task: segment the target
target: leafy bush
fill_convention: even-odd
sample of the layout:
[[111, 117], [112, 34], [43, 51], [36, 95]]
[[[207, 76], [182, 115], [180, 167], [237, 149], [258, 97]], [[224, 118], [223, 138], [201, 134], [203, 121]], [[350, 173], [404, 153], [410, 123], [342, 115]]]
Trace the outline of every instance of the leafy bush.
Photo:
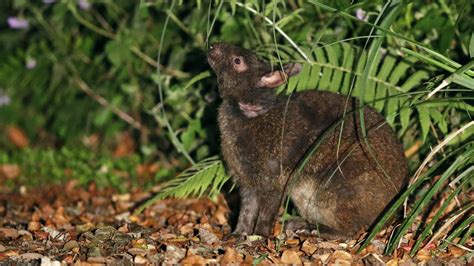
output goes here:
[[[261, 1], [158, 1], [154, 2], [110, 1], [57, 1], [51, 4], [16, 0], [0, 4], [0, 47], [4, 53], [0, 54], [0, 97], [9, 97], [6, 105], [0, 102], [0, 121], [4, 124], [16, 124], [24, 128], [32, 140], [41, 140], [44, 134], [54, 136], [55, 144], [76, 143], [80, 136], [100, 132], [106, 138], [125, 130], [133, 131], [140, 141], [140, 153], [148, 158], [177, 158], [182, 161], [181, 167], [188, 163], [195, 166], [167, 185], [159, 197], [201, 195], [208, 184], [214, 194], [228, 178], [218, 160], [205, 158], [218, 152], [215, 108], [218, 104], [214, 80], [205, 61], [206, 44], [217, 39], [254, 49], [274, 63], [291, 60], [304, 63], [303, 73], [291, 80], [281, 93], [290, 93], [295, 90], [322, 89], [355, 96], [382, 112], [403, 141], [413, 174], [409, 186], [368, 236], [363, 246], [369, 243], [382, 226], [405, 204], [405, 219], [395, 231], [387, 246], [387, 252], [392, 252], [409, 227], [418, 226], [417, 238], [412, 254], [431, 241], [441, 241], [439, 247], [444, 248], [453, 241], [460, 245], [466, 242], [472, 232], [472, 203], [467, 196], [473, 185], [473, 151], [472, 92], [474, 88], [474, 44], [472, 8], [468, 1], [448, 2], [441, 0], [427, 2], [369, 1], [354, 4], [350, 1], [272, 1], [266, 4]], [[415, 218], [422, 213], [431, 220], [415, 222]], [[16, 21], [7, 28], [8, 17], [15, 17]], [[455, 198], [458, 205], [456, 209], [451, 208]]]
[[131, 183], [138, 186], [137, 180], [131, 177], [136, 176], [136, 167], [141, 160], [137, 155], [126, 158], [115, 159], [105, 154], [96, 154], [89, 150], [83, 149], [64, 147], [58, 150], [48, 149], [26, 149], [11, 155], [6, 154], [0, 154], [0, 165], [5, 164], [13, 164], [18, 165], [22, 172], [21, 178], [24, 180], [11, 180], [11, 182], [22, 183], [34, 186], [40, 186], [44, 184], [45, 180], [52, 182], [64, 182], [71, 179], [77, 180], [80, 185], [85, 185], [93, 182], [102, 187], [113, 187], [117, 189], [124, 189], [123, 183]]

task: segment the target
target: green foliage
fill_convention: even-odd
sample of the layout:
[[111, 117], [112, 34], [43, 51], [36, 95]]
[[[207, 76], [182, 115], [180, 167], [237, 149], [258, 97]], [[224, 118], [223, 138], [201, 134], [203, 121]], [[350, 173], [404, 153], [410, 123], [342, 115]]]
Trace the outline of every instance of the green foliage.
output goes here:
[[[420, 199], [415, 202], [413, 207], [404, 220], [400, 227], [397, 228], [386, 249], [387, 253], [392, 253], [397, 246], [404, 234], [413, 223], [415, 218], [427, 207], [430, 202], [432, 203], [436, 194], [447, 189], [449, 195], [428, 226], [426, 226], [414, 246], [411, 254], [415, 255], [422, 242], [427, 236], [446, 208], [448, 203], [470, 182], [472, 183], [474, 176], [472, 166], [456, 178], [456, 182], [453, 181], [452, 184], [446, 182], [448, 178], [452, 177], [455, 172], [461, 170], [470, 165], [474, 162], [474, 150], [472, 145], [468, 145], [464, 149], [458, 150], [448, 155], [445, 160], [432, 167], [428, 173], [414, 182], [404, 193], [390, 208], [382, 219], [383, 223], [378, 223], [381, 227], [399, 207], [403, 204], [405, 199], [415, 192], [418, 187], [431, 178], [433, 178], [432, 174], [442, 169], [441, 166], [448, 166], [446, 170], [441, 175], [434, 185], [420, 195]], [[448, 187], [454, 183], [459, 185], [457, 189], [453, 190]], [[366, 241], [364, 245], [362, 245], [361, 250], [370, 242]], [[372, 235], [367, 238], [370, 239], [374, 236]], [[471, 203], [469, 208], [473, 207]], [[375, 229], [372, 234], [376, 233]], [[452, 158], [455, 154], [456, 158]], [[447, 162], [450, 164], [442, 164]]]
[[148, 201], [136, 211], [137, 214], [157, 200], [172, 197], [180, 198], [193, 197], [202, 197], [206, 192], [209, 197], [214, 198], [220, 193], [224, 184], [229, 180], [229, 176], [225, 172], [224, 167], [221, 161], [218, 157], [210, 157], [204, 160], [203, 160], [189, 168], [179, 175], [179, 176], [168, 182], [162, 187], [157, 195]]
[[[113, 158], [109, 154], [96, 153], [87, 149], [74, 147], [64, 147], [59, 150], [49, 149], [27, 149], [12, 154], [5, 152], [0, 152], [0, 165], [5, 164], [13, 164], [18, 165], [21, 170], [19, 177], [10, 181], [19, 184], [26, 184], [30, 186], [41, 186], [49, 182], [64, 182], [71, 179], [77, 180], [79, 185], [86, 185], [93, 182], [103, 187], [107, 187], [111, 186], [122, 191], [127, 188], [124, 184], [128, 183], [134, 185], [139, 185], [135, 170], [141, 159], [136, 155], [125, 158]], [[158, 174], [157, 179], [149, 181], [148, 186], [160, 179]]]
[[[8, 104], [0, 104], [0, 125], [15, 124], [24, 129], [34, 144], [52, 138], [54, 145], [77, 143], [82, 136], [99, 132], [106, 138], [125, 130], [133, 130], [139, 138], [139, 149], [147, 161], [165, 157], [170, 160], [178, 160], [177, 170], [192, 163], [191, 168], [168, 183], [157, 197], [215, 195], [228, 179], [221, 162], [215, 157], [205, 158], [218, 152], [215, 82], [205, 61], [205, 51], [209, 42], [220, 40], [255, 49], [277, 66], [282, 62], [293, 61], [304, 63], [303, 72], [282, 89], [287, 93], [309, 89], [320, 89], [358, 97], [362, 102], [379, 110], [398, 134], [407, 149], [417, 149], [410, 159], [413, 175], [409, 186], [367, 237], [364, 245], [370, 242], [384, 224], [399, 212], [401, 206], [406, 203], [406, 219], [399, 224], [386, 250], [391, 253], [409, 227], [418, 226], [412, 256], [430, 240], [445, 239], [440, 249], [454, 241], [461, 246], [472, 233], [472, 218], [465, 218], [473, 206], [462, 200], [458, 212], [449, 212], [446, 203], [464, 197], [472, 188], [472, 146], [474, 129], [472, 125], [474, 78], [474, 42], [472, 8], [468, 1], [364, 1], [355, 3], [346, 0], [330, 1], [220, 1], [91, 1], [91, 9], [82, 9], [73, 1], [57, 1], [53, 4], [14, 0], [0, 2], [0, 45], [0, 97], [7, 95], [12, 101]], [[6, 147], [9, 151], [6, 161], [37, 162], [55, 155], [40, 156], [14, 150], [0, 136], [0, 148]], [[109, 165], [109, 161], [92, 156], [99, 162], [80, 164], [77, 178], [94, 175], [102, 164]], [[5, 23], [10, 15], [29, 19], [29, 29], [9, 29]], [[429, 211], [433, 206], [441, 206], [429, 222], [416, 225], [414, 218]], [[61, 172], [48, 160], [43, 174], [61, 179]], [[68, 169], [73, 161], [84, 161], [82, 157], [66, 156], [69, 160], [53, 159]], [[112, 179], [111, 183], [119, 182], [120, 178], [109, 176], [98, 180]], [[33, 60], [37, 62], [35, 67], [25, 65]]]
[[[200, 124], [203, 119], [206, 95], [213, 94], [205, 83], [195, 83], [183, 90], [189, 77], [207, 70], [206, 64], [196, 65], [193, 59], [202, 56], [203, 39], [202, 35], [205, 29], [206, 18], [200, 15], [201, 10], [193, 11], [194, 5], [181, 4], [182, 11], [190, 11], [180, 19], [188, 20], [193, 26], [188, 33], [201, 41], [188, 43], [189, 36], [180, 34], [179, 25], [171, 24], [167, 31], [167, 38], [183, 45], [175, 45], [171, 42], [160, 43], [155, 37], [162, 33], [168, 6], [165, 2], [148, 5], [122, 1], [91, 1], [91, 9], [82, 9], [73, 1], [57, 1], [52, 4], [45, 4], [41, 1], [27, 4], [18, 4], [18, 2], [2, 1], [0, 5], [0, 22], [5, 30], [0, 31], [0, 61], [0, 93], [7, 95], [11, 100], [10, 105], [0, 106], [0, 125], [16, 124], [23, 128], [33, 143], [41, 142], [44, 135], [52, 136], [56, 144], [75, 143], [82, 136], [99, 132], [107, 138], [127, 129], [130, 125], [117, 114], [117, 110], [130, 116], [132, 120], [140, 122], [141, 150], [152, 151], [146, 155], [156, 157], [165, 152], [171, 157], [179, 156], [169, 141], [165, 124], [154, 122], [152, 111], [157, 103], [158, 93], [153, 75], [156, 71], [158, 48], [166, 55], [166, 61], [161, 62], [163, 75], [158, 82], [163, 82], [166, 110], [172, 126], [176, 131], [179, 138], [188, 138], [188, 151], [199, 159], [211, 155], [206, 143], [207, 133]], [[29, 20], [29, 28], [22, 30], [8, 29], [6, 22], [9, 16], [18, 16]], [[28, 68], [25, 63], [29, 60], [35, 60], [36, 66]], [[190, 124], [194, 133], [185, 133]], [[90, 90], [90, 94], [81, 86], [81, 82]], [[41, 131], [46, 134], [37, 134]]]
[[199, 197], [203, 195], [207, 188], [210, 188], [209, 195], [213, 197], [217, 196], [220, 192], [223, 185], [229, 178], [225, 173], [223, 165], [217, 157], [210, 157], [189, 168], [178, 176], [178, 177], [167, 183], [165, 187], [162, 188], [160, 193], [156, 196], [160, 198], [175, 197], [181, 198], [190, 197]]
[[[361, 99], [367, 104], [371, 105], [388, 118], [388, 122], [393, 126], [396, 118], [401, 123], [403, 132], [408, 126], [408, 121], [401, 118], [398, 114], [403, 105], [413, 97], [409, 92], [420, 86], [429, 76], [426, 69], [410, 69], [410, 65], [417, 63], [416, 59], [411, 57], [399, 58], [391, 54], [382, 55], [381, 51], [372, 65], [372, 69], [367, 78], [366, 87], [361, 81], [365, 78], [362, 73], [367, 62], [367, 51], [358, 48], [345, 43], [337, 43], [315, 47], [307, 54], [311, 62], [305, 63], [302, 72], [290, 81], [287, 88], [288, 92], [308, 90], [316, 88], [333, 92], [352, 95]], [[281, 58], [289, 59], [292, 52], [290, 48], [279, 46]]]

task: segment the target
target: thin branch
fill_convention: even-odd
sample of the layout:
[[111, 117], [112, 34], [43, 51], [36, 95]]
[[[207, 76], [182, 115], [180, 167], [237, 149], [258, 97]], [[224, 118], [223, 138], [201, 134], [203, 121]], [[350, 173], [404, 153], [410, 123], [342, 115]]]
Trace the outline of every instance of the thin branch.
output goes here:
[[79, 87], [79, 89], [85, 93], [101, 105], [105, 107], [111, 111], [124, 121], [131, 125], [135, 128], [139, 130], [143, 128], [141, 124], [132, 117], [117, 107], [111, 104], [104, 98], [93, 91], [80, 77], [76, 77], [75, 81]]
[[173, 76], [177, 78], [189, 78], [191, 74], [175, 69], [166, 67], [163, 65], [159, 64], [152, 58], [145, 53], [140, 50], [137, 46], [133, 46], [129, 48], [135, 55], [144, 61], [148, 64], [156, 68], [158, 67], [163, 70], [164, 73], [168, 75]]
[[[158, 63], [146, 54], [140, 50], [137, 46], [132, 46], [128, 48], [136, 55], [141, 59], [150, 65], [154, 67], [159, 67], [164, 70], [162, 71], [169, 75], [174, 76], [178, 78], [188, 78], [190, 75], [187, 73], [174, 69], [168, 68]], [[115, 40], [117, 35], [110, 31], [101, 28], [95, 25], [84, 18], [73, 8], [72, 11], [73, 15], [79, 23], [98, 34], [113, 40]]]

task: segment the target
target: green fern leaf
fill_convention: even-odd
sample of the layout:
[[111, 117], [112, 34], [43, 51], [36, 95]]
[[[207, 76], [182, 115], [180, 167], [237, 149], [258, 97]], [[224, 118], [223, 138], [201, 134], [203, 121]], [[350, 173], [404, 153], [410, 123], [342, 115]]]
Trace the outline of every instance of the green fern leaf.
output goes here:
[[427, 136], [429, 132], [430, 123], [431, 123], [428, 107], [427, 109], [426, 106], [420, 105], [415, 109], [417, 109], [419, 120], [421, 125], [422, 135], [422, 139], [424, 143], [425, 141]]
[[328, 63], [327, 65], [327, 60], [324, 51], [321, 49], [316, 49], [315, 52], [316, 60], [317, 63], [321, 64], [322, 68], [322, 76], [318, 86], [320, 90], [327, 90], [329, 87], [329, 85], [331, 77], [332, 69]]
[[225, 173], [224, 167], [222, 161], [215, 156], [203, 160], [185, 171], [176, 178], [168, 182], [156, 196], [159, 199], [170, 197], [182, 198], [191, 197], [201, 197], [208, 189], [208, 195], [212, 197], [218, 194], [222, 185], [230, 178]]
[[[364, 69], [366, 64], [367, 58], [367, 52], [365, 51], [360, 51], [361, 55], [360, 56], [356, 66], [356, 72], [353, 74], [357, 74], [360, 76]], [[351, 94], [352, 96], [357, 97], [360, 99], [361, 99], [361, 91], [362, 89], [360, 83], [361, 85], [361, 80], [358, 78], [357, 78]]]
[[[332, 71], [332, 75], [331, 80], [328, 87], [329, 91], [335, 92], [339, 92], [342, 79], [343, 73], [340, 69], [335, 69]], [[326, 52], [328, 57], [328, 61], [330, 65], [334, 66], [338, 66], [340, 65], [338, 59], [339, 57], [337, 53], [338, 53], [336, 47], [340, 47], [338, 46], [328, 46], [324, 48]]]
[[352, 48], [349, 44], [344, 43], [342, 44], [343, 52], [343, 59], [342, 68], [344, 72], [344, 78], [340, 91], [342, 94], [347, 95], [349, 94], [349, 90], [352, 82], [352, 78], [353, 76], [350, 71], [352, 68], [354, 63], [355, 53]]

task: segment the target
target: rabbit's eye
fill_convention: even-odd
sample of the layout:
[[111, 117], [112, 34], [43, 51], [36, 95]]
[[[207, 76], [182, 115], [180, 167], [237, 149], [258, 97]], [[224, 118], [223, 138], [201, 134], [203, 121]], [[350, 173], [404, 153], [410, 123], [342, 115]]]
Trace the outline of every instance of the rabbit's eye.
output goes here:
[[232, 67], [239, 73], [246, 71], [248, 67], [243, 57], [241, 56], [234, 56], [232, 60]]

